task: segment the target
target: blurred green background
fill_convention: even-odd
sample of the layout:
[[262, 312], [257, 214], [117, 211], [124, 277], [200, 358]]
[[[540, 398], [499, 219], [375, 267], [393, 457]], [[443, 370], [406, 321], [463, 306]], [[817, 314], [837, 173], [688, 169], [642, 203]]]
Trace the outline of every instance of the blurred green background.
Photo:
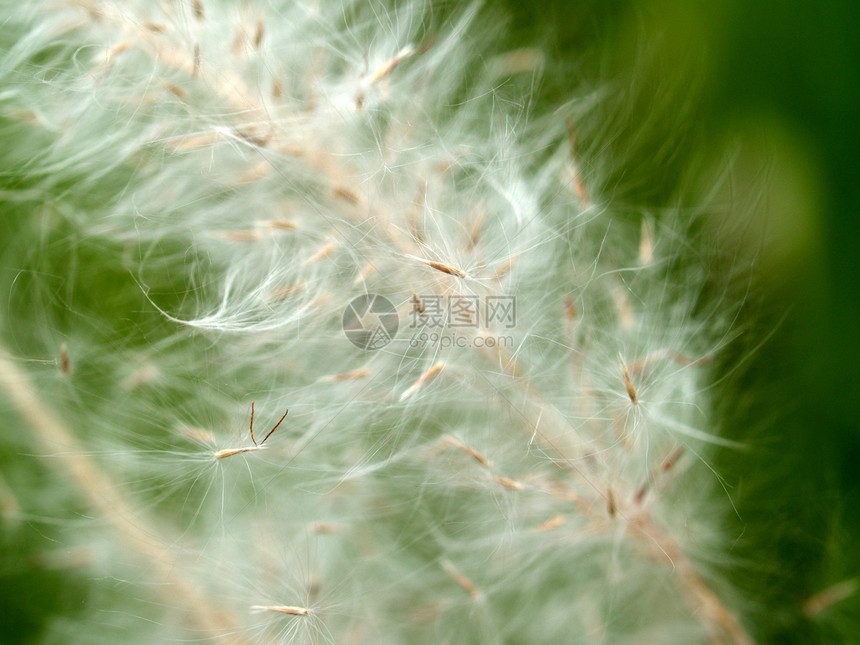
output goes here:
[[[607, 89], [608, 100], [627, 114], [604, 149], [589, 148], [590, 141], [607, 141], [606, 132], [582, 132], [583, 164], [600, 164], [601, 157], [623, 161], [601, 169], [601, 190], [619, 201], [657, 209], [685, 196], [707, 204], [711, 219], [701, 222], [702, 238], [723, 248], [711, 267], [716, 277], [729, 270], [735, 247], [754, 258], [752, 282], [743, 280], [732, 297], [745, 302], [734, 328], [740, 333], [721, 358], [716, 412], [721, 432], [749, 443], [750, 451], [719, 454], [715, 467], [725, 478], [739, 515], [726, 521], [737, 541], [726, 567], [750, 608], [759, 643], [860, 643], [860, 597], [854, 595], [813, 616], [803, 610], [807, 599], [841, 581], [860, 577], [860, 378], [860, 193], [856, 157], [860, 99], [860, 2], [755, 0], [553, 0], [531, 3], [501, 0], [510, 18], [509, 46], [545, 45], [554, 57], [541, 85], [542, 101], [549, 105], [586, 85]], [[51, 528], [30, 526], [5, 536], [0, 568], [0, 643], [40, 642], [42, 622], [53, 614], [71, 614], [86, 601], [85, 583], [66, 573], [21, 567]], [[695, 180], [730, 164], [733, 172], [716, 193], [708, 193]], [[34, 461], [42, 477], [52, 476]]]

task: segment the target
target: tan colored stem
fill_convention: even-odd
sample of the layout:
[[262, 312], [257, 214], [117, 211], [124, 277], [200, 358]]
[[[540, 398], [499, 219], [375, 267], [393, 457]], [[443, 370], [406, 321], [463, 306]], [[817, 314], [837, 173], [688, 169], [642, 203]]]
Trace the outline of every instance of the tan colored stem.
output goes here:
[[655, 558], [668, 558], [674, 567], [679, 579], [687, 603], [708, 631], [710, 639], [715, 645], [753, 645], [753, 641], [735, 616], [701, 577], [694, 565], [675, 540], [661, 531], [649, 514], [644, 514], [630, 519], [628, 525], [645, 543]]
[[233, 616], [223, 608], [215, 606], [182, 570], [168, 545], [177, 543], [158, 534], [128, 502], [119, 495], [118, 488], [106, 473], [91, 459], [73, 434], [46, 406], [38, 397], [28, 375], [10, 360], [4, 347], [0, 344], [0, 387], [32, 430], [35, 437], [52, 456], [52, 461], [58, 461], [80, 490], [87, 502], [123, 540], [129, 549], [138, 553], [149, 566], [154, 578], [159, 582], [168, 582], [166, 586], [157, 585], [169, 604], [182, 604], [195, 627], [217, 642], [241, 645], [247, 645], [249, 641], [238, 635], [239, 627]]
[[710, 642], [716, 645], [753, 645], [753, 641], [736, 617], [704, 580], [676, 540], [663, 531], [648, 510], [643, 509], [635, 513], [621, 512], [614, 515], [614, 520], [609, 522], [601, 510], [601, 506], [557, 486], [538, 481], [533, 483], [542, 491], [575, 504], [581, 513], [589, 518], [593, 527], [601, 531], [614, 531], [615, 522], [624, 522], [637, 547], [653, 560], [670, 563], [676, 572], [680, 590], [692, 612], [707, 631]]

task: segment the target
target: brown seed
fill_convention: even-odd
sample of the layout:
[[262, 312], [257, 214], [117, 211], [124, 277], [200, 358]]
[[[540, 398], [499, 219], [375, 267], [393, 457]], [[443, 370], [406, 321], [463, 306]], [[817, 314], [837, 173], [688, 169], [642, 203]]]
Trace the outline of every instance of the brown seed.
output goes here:
[[270, 295], [271, 300], [275, 301], [280, 300], [290, 297], [302, 291], [305, 287], [304, 283], [299, 282], [275, 289]]
[[620, 287], [614, 284], [612, 291], [618, 317], [620, 324], [623, 329], [628, 331], [633, 329], [635, 322], [633, 310], [630, 304], [626, 291]]
[[305, 264], [310, 264], [326, 257], [332, 253], [337, 247], [337, 246], [334, 242], [327, 244], [321, 248], [312, 256], [305, 261]]
[[139, 369], [130, 375], [121, 382], [120, 387], [125, 391], [130, 391], [152, 382], [160, 376], [160, 370], [154, 365], [144, 365]]
[[658, 468], [651, 472], [639, 488], [634, 496], [634, 500], [638, 503], [642, 502], [651, 485], [661, 474], [671, 470], [683, 454], [685, 450], [684, 446], [679, 446], [674, 450], [663, 460]]
[[661, 470], [665, 472], [671, 469], [677, 462], [683, 454], [685, 450], [685, 446], [679, 446], [662, 462], [661, 466]]
[[264, 35], [264, 24], [261, 18], [257, 20], [256, 27], [253, 42], [255, 49], [259, 49], [262, 43]]
[[29, 123], [41, 123], [41, 122], [37, 113], [31, 110], [18, 110], [13, 112], [13, 117], [24, 122]]
[[467, 245], [467, 249], [470, 250], [474, 248], [479, 242], [483, 225], [486, 215], [485, 211], [481, 211], [475, 218], [469, 233], [469, 239]]
[[559, 515], [548, 520], [539, 526], [534, 529], [535, 532], [545, 532], [556, 529], [564, 525], [566, 521], [564, 517]]
[[16, 497], [13, 491], [0, 473], [0, 515], [10, 528], [19, 521], [20, 506]]
[[251, 144], [258, 147], [266, 147], [270, 139], [270, 134], [263, 135], [257, 134], [249, 129], [236, 129], [236, 135]]
[[420, 212], [423, 210], [426, 203], [426, 193], [427, 185], [425, 180], [419, 189], [417, 194], [413, 200], [412, 207], [409, 211], [408, 215], [409, 231], [415, 241], [422, 243], [426, 240], [423, 224], [420, 218]]
[[70, 360], [68, 352], [66, 343], [65, 342], [61, 344], [60, 353], [59, 364], [60, 372], [64, 375], [70, 374], [71, 370]]
[[241, 184], [248, 183], [259, 180], [269, 175], [272, 169], [271, 163], [267, 161], [260, 161], [239, 175], [235, 180], [237, 184]]
[[400, 401], [404, 400], [416, 392], [421, 387], [436, 377], [446, 364], [442, 361], [439, 361], [427, 370], [406, 390], [401, 394]]
[[132, 47], [133, 43], [130, 39], [126, 41], [123, 41], [112, 47], [108, 51], [109, 56], [112, 57], [127, 50]]
[[577, 147], [578, 139], [576, 134], [574, 125], [571, 119], [567, 118], [565, 121], [567, 130], [571, 157], [572, 161], [571, 172], [572, 179], [578, 197], [582, 204], [586, 206], [590, 203], [587, 191], [584, 184], [581, 179], [577, 165]]
[[577, 319], [578, 315], [577, 309], [574, 301], [572, 297], [569, 295], [565, 297], [565, 315], [568, 322], [573, 322]]
[[637, 503], [641, 503], [645, 496], [650, 486], [650, 480], [646, 479], [636, 492], [634, 496], [634, 501]]
[[416, 51], [411, 45], [403, 48], [393, 57], [381, 65], [370, 77], [369, 82], [371, 85], [376, 83], [388, 76], [403, 60], [416, 53]]
[[480, 598], [481, 593], [472, 581], [460, 572], [449, 562], [443, 560], [442, 565], [448, 575], [465, 591], [474, 599]]
[[357, 368], [357, 369], [330, 377], [331, 382], [340, 382], [350, 380], [356, 380], [364, 378], [370, 375], [370, 370], [366, 368]]
[[323, 304], [330, 300], [332, 294], [328, 293], [322, 293], [311, 301], [310, 305], [315, 307]]
[[376, 271], [376, 267], [371, 263], [366, 263], [354, 280], [354, 284], [359, 284], [363, 282], [372, 274]]
[[354, 192], [347, 188], [343, 187], [334, 187], [333, 192], [334, 196], [337, 198], [347, 202], [352, 205], [357, 205], [360, 200], [358, 195]]
[[195, 43], [193, 49], [193, 55], [192, 76], [195, 77], [199, 74], [200, 64], [200, 49], [199, 44]]
[[619, 355], [625, 386], [628, 396], [634, 405], [638, 404], [638, 396], [630, 378], [627, 366], [622, 357]]
[[262, 234], [258, 231], [248, 230], [250, 231], [220, 231], [216, 233], [217, 236], [227, 240], [242, 242], [253, 242], [258, 241], [262, 238]]
[[178, 97], [183, 99], [186, 97], [186, 93], [184, 89], [173, 83], [166, 82], [161, 85], [169, 91]]
[[258, 225], [271, 228], [273, 229], [286, 230], [296, 229], [298, 225], [294, 222], [289, 220], [262, 220], [258, 222]]
[[491, 59], [488, 63], [488, 67], [499, 75], [511, 75], [526, 72], [532, 72], [543, 66], [544, 58], [540, 50], [532, 48], [522, 48], [498, 55]]
[[209, 145], [222, 139], [222, 135], [218, 133], [209, 133], [205, 134], [181, 137], [170, 140], [171, 147], [177, 151], [182, 152]]
[[499, 280], [509, 273], [518, 259], [519, 256], [515, 254], [510, 257], [497, 268], [492, 277], [492, 279]]
[[571, 170], [572, 179], [577, 196], [581, 203], [585, 206], [589, 206], [590, 202], [587, 190], [576, 166], [573, 166]]
[[466, 278], [466, 273], [460, 269], [440, 262], [415, 257], [415, 259], [436, 270], [444, 273], [462, 278]]
[[580, 177], [578, 169], [574, 167], [572, 170], [572, 177], [577, 196], [583, 205], [588, 206], [590, 202], [587, 190], [584, 183]]
[[452, 446], [460, 450], [472, 458], [479, 463], [487, 467], [491, 467], [491, 463], [489, 459], [476, 450], [464, 444], [453, 437], [448, 436], [443, 438], [443, 441]]
[[241, 56], [245, 49], [245, 35], [244, 31], [241, 27], [238, 28], [231, 45], [231, 51], [233, 55], [237, 57]]
[[639, 261], [641, 265], [647, 265], [651, 263], [653, 259], [653, 238], [651, 221], [646, 218], [642, 220], [642, 225], [639, 250]]
[[509, 478], [497, 475], [494, 475], [493, 478], [501, 485], [506, 488], [513, 490], [522, 490], [522, 484], [516, 481]]
[[252, 610], [261, 611], [277, 612], [290, 615], [301, 616], [307, 616], [310, 611], [306, 608], [297, 606], [277, 605], [256, 605], [251, 607]]
[[32, 563], [39, 568], [44, 569], [55, 570], [74, 569], [92, 566], [97, 560], [96, 554], [93, 548], [88, 546], [81, 546], [71, 548], [40, 552], [34, 555], [32, 559]]
[[215, 438], [212, 432], [208, 430], [196, 427], [186, 426], [182, 426], [180, 429], [182, 433], [189, 438], [200, 443], [207, 444], [215, 443]]
[[679, 352], [667, 350], [659, 350], [633, 362], [630, 366], [631, 371], [635, 373], [641, 371], [653, 363], [666, 358], [670, 359], [682, 366], [701, 365], [708, 365], [712, 360], [708, 357], [704, 357], [692, 359]]
[[259, 445], [261, 446], [251, 446], [240, 448], [219, 450], [214, 453], [213, 456], [216, 460], [219, 460], [233, 456], [238, 454], [256, 451], [265, 449], [265, 446]]

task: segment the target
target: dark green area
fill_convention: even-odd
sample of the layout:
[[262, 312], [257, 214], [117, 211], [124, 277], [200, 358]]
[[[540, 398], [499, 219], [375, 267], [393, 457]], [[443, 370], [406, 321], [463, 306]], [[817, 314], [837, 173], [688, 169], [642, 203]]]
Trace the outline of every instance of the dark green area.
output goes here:
[[41, 568], [30, 545], [45, 541], [45, 533], [32, 526], [27, 528], [13, 535], [4, 531], [0, 538], [0, 603], [3, 609], [0, 613], [0, 642], [21, 644], [38, 643], [47, 617], [54, 615], [72, 616], [85, 605], [87, 596], [86, 583], [66, 572]]
[[[625, 193], [613, 197], [642, 205], [667, 206], [706, 151], [718, 148], [734, 128], [754, 117], [766, 142], [770, 125], [788, 127], [802, 144], [820, 191], [820, 242], [813, 240], [798, 262], [782, 265], [775, 271], [756, 266], [736, 328], [742, 332], [721, 359], [720, 370], [728, 377], [719, 384], [717, 408], [723, 432], [750, 443], [749, 452], [721, 454], [716, 467], [725, 475], [740, 516], [729, 521], [736, 536], [734, 582], [745, 595], [756, 637], [761, 643], [860, 643], [860, 599], [856, 594], [809, 619], [800, 608], [810, 596], [860, 572], [860, 425], [856, 406], [860, 399], [860, 289], [856, 288], [860, 270], [860, 184], [856, 159], [860, 118], [860, 5], [849, 1], [801, 2], [796, 0], [720, 1], [575, 2], [551, 0], [530, 5], [504, 2], [515, 17], [511, 24], [527, 39], [537, 39], [549, 28], [556, 32], [548, 43], [569, 70], [571, 89], [583, 79], [610, 84], [618, 101], [641, 114], [642, 130], [629, 122], [612, 144], [612, 154], [627, 161], [607, 178], [606, 190], [623, 176]], [[565, 86], [557, 73], [544, 89], [550, 96], [564, 96]]]

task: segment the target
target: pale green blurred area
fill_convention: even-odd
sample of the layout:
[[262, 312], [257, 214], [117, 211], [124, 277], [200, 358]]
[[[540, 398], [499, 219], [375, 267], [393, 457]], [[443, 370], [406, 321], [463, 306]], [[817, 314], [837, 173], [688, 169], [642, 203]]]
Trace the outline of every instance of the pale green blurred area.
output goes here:
[[[804, 140], [803, 132], [778, 114], [765, 112], [752, 115], [734, 125], [729, 136], [732, 141], [743, 142], [730, 161], [733, 170], [730, 181], [725, 182], [715, 196], [718, 204], [730, 205], [746, 197], [746, 202], [741, 201], [742, 208], [727, 212], [727, 216], [736, 220], [732, 229], [723, 236], [722, 242], [747, 248], [755, 256], [758, 272], [766, 279], [778, 280], [802, 264], [815, 280], [823, 279], [823, 268], [825, 212], [823, 170], [813, 154], [813, 145]], [[730, 140], [725, 146], [730, 150], [733, 144]]]

